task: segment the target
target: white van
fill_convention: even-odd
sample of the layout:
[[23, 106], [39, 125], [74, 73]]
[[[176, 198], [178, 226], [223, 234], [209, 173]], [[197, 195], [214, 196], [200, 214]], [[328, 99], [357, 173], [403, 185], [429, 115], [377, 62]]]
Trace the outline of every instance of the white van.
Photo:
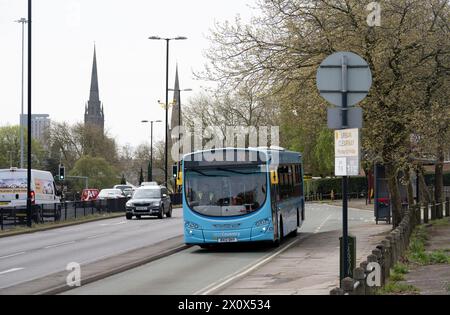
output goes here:
[[[0, 169], [0, 207], [15, 207], [21, 209], [26, 208], [27, 198], [27, 169], [9, 168], [11, 169]], [[53, 204], [60, 203], [60, 198], [56, 188], [53, 176], [50, 172], [37, 170], [31, 170], [31, 193], [32, 203], [36, 205]]]

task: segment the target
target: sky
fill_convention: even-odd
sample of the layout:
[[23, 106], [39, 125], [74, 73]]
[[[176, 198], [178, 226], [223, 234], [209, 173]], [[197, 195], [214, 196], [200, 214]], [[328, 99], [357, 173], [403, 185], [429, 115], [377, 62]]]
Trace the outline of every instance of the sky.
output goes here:
[[[169, 89], [174, 87], [175, 65], [178, 64], [180, 88], [194, 91], [181, 93], [182, 106], [193, 96], [201, 92], [205, 83], [195, 79], [193, 73], [202, 70], [207, 62], [203, 52], [211, 45], [206, 38], [215, 22], [233, 21], [238, 14], [245, 23], [257, 12], [253, 9], [256, 0], [131, 0], [127, 1], [107, 0], [33, 0], [32, 61], [32, 113], [37, 114], [49, 114], [52, 121], [74, 123], [84, 121], [84, 110], [89, 94], [94, 42], [96, 46], [100, 96], [105, 112], [105, 130], [121, 145], [129, 144], [133, 146], [149, 141], [151, 126], [140, 123], [142, 119], [152, 120], [165, 119], [164, 109], [158, 104], [158, 100], [165, 101], [166, 41], [155, 41], [146, 39], [153, 35], [164, 37], [187, 36], [187, 41], [170, 41], [169, 78]], [[18, 125], [21, 106], [21, 25], [13, 22], [27, 15], [27, 0], [0, 0], [0, 126]], [[154, 141], [164, 139], [164, 124], [154, 125]], [[25, 91], [25, 114], [27, 103]], [[173, 98], [170, 91], [169, 101]]]

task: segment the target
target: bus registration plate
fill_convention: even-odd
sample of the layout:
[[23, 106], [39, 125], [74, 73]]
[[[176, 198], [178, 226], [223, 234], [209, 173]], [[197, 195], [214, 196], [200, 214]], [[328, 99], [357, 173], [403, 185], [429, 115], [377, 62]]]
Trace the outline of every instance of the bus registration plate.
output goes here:
[[218, 238], [218, 242], [221, 243], [230, 243], [239, 241], [236, 239], [238, 238], [228, 237], [220, 237], [222, 238]]

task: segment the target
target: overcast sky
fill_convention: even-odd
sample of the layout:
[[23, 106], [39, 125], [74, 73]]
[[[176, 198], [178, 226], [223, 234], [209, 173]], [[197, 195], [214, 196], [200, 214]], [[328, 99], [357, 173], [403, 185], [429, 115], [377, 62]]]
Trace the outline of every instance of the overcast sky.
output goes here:
[[[100, 95], [105, 111], [105, 129], [122, 145], [129, 143], [134, 146], [149, 140], [149, 126], [139, 123], [143, 119], [164, 119], [164, 109], [157, 104], [158, 100], [165, 101], [165, 42], [147, 40], [150, 35], [165, 37], [188, 36], [188, 41], [171, 41], [170, 50], [169, 88], [173, 88], [176, 62], [178, 62], [181, 89], [192, 88], [193, 92], [182, 93], [182, 101], [200, 92], [204, 83], [193, 79], [192, 72], [201, 70], [206, 62], [202, 52], [210, 45], [206, 37], [216, 21], [233, 20], [238, 13], [245, 22], [256, 12], [252, 8], [256, 0], [131, 0], [127, 1], [107, 0], [33, 0], [33, 113], [49, 114], [53, 121], [74, 123], [84, 121], [84, 107], [88, 99], [94, 41], [96, 44]], [[0, 0], [0, 126], [19, 124], [21, 85], [21, 25], [13, 22], [27, 15], [27, 0]], [[154, 130], [156, 139], [164, 139], [163, 123]]]

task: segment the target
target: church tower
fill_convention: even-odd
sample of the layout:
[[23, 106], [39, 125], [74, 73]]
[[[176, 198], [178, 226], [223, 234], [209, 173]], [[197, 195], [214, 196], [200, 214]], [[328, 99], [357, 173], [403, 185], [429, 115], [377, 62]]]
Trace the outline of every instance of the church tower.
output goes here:
[[85, 126], [88, 125], [94, 126], [100, 129], [104, 134], [104, 117], [103, 106], [99, 98], [99, 92], [97, 70], [96, 53], [96, 49], [94, 45], [94, 51], [92, 71], [91, 78], [90, 92], [89, 99], [85, 107], [85, 115], [84, 120]]

